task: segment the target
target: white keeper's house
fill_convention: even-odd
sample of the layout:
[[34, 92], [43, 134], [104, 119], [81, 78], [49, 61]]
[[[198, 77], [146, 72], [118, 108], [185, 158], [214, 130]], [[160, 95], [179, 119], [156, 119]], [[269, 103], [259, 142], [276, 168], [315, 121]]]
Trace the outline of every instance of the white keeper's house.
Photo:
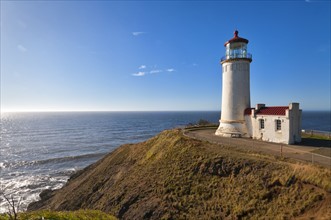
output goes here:
[[287, 144], [292, 144], [297, 142], [301, 142], [301, 111], [299, 108], [299, 103], [291, 103], [287, 106], [265, 106], [265, 104], [257, 104], [255, 108], [251, 108], [250, 99], [250, 64], [252, 61], [252, 55], [247, 52], [247, 48], [248, 40], [238, 36], [237, 29], [234, 33], [234, 37], [225, 43], [226, 51], [225, 56], [221, 59], [222, 69], [222, 104], [220, 124], [215, 134], [220, 136], [229, 137], [247, 137], [260, 140]]

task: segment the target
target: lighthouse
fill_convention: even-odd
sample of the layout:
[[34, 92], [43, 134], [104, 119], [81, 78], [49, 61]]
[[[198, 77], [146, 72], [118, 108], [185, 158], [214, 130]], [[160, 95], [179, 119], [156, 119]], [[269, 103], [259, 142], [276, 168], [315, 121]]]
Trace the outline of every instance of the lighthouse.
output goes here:
[[252, 61], [252, 55], [247, 52], [247, 48], [248, 40], [238, 36], [238, 31], [236, 30], [233, 38], [227, 41], [224, 45], [226, 49], [225, 56], [221, 58], [222, 72], [222, 102], [220, 124], [215, 133], [216, 135], [226, 137], [247, 137], [264, 141], [279, 143], [290, 144], [301, 142], [301, 115], [302, 111], [299, 107], [299, 103], [293, 102], [286, 106], [267, 106], [261, 103], [252, 108], [250, 101], [250, 64]]
[[227, 41], [224, 45], [226, 49], [225, 56], [221, 58], [222, 72], [222, 103], [220, 124], [215, 134], [220, 136], [229, 137], [250, 137], [249, 132], [245, 120], [245, 110], [250, 108], [250, 64], [252, 61], [252, 55], [247, 52], [247, 45], [249, 41], [246, 39], [238, 36], [238, 31], [236, 30], [233, 38]]

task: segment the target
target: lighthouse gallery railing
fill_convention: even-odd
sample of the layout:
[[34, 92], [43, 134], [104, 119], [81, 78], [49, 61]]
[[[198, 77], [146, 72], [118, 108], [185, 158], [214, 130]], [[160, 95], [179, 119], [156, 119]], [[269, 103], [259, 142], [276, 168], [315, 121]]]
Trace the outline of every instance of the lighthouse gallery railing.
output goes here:
[[221, 60], [222, 61], [229, 59], [244, 58], [248, 59], [252, 59], [252, 54], [248, 53], [244, 54], [235, 54], [227, 55], [222, 57]]

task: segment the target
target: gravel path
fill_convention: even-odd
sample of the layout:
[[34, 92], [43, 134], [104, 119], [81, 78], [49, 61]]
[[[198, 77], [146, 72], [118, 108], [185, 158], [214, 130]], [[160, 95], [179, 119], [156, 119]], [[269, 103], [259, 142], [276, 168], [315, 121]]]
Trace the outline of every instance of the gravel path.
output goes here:
[[[312, 142], [312, 146], [294, 145], [290, 145], [273, 143], [250, 139], [248, 138], [227, 138], [214, 135], [216, 129], [200, 129], [198, 130], [185, 130], [184, 134], [189, 137], [194, 138], [201, 140], [205, 140], [214, 143], [229, 146], [234, 146], [242, 150], [247, 150], [259, 153], [270, 154], [276, 156], [282, 156], [286, 158], [290, 158], [294, 159], [307, 161], [316, 164], [318, 164], [331, 169], [331, 150], [330, 146], [322, 146], [316, 147]], [[321, 152], [325, 155], [318, 154], [313, 152]]]

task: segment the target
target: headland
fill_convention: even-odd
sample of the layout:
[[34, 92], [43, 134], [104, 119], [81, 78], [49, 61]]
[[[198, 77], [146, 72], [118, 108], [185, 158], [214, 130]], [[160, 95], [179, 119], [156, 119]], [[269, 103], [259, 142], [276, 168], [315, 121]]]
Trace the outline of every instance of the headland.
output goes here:
[[122, 219], [198, 219], [229, 218], [233, 219], [248, 218], [293, 218], [304, 219], [308, 218], [323, 219], [329, 219], [331, 215], [331, 173], [330, 169], [302, 161], [285, 159], [275, 155], [236, 147], [237, 145], [226, 143], [224, 144], [185, 136], [182, 129], [166, 130], [155, 137], [141, 143], [123, 145], [100, 160], [73, 175], [64, 187], [58, 190], [43, 192], [40, 201], [30, 204], [28, 210], [67, 210], [94, 209], [103, 211]]

